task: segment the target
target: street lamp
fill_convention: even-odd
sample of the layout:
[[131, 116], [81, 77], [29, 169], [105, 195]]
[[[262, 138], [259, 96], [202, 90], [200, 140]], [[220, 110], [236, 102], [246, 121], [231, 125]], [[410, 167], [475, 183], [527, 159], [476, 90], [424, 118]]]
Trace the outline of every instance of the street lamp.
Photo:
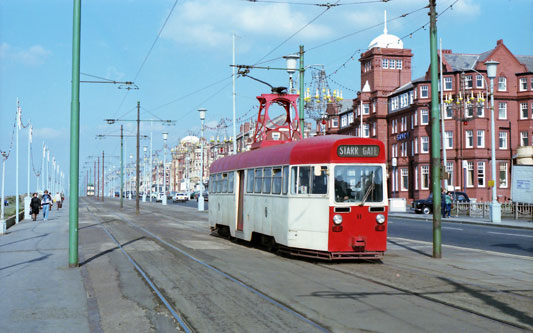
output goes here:
[[203, 152], [204, 148], [203, 144], [204, 130], [204, 125], [205, 115], [207, 110], [203, 108], [199, 108], [201, 109], [198, 109], [201, 121], [201, 139], [200, 137], [201, 143], [201, 161], [200, 182], [200, 191], [198, 201], [198, 210], [200, 211], [204, 211], [204, 207], [203, 186], [203, 168], [204, 170], [203, 161]]
[[166, 162], [166, 153], [167, 143], [168, 133], [164, 132], [163, 134], [162, 132], [164, 142], [163, 161], [163, 192], [162, 205], [167, 205], [166, 176], [166, 166], [165, 168]]
[[487, 75], [490, 80], [491, 106], [491, 148], [492, 176], [492, 200], [490, 212], [491, 222], [496, 223], [501, 223], [501, 207], [497, 200], [496, 189], [496, 168], [495, 145], [495, 131], [494, 108], [494, 79], [496, 76], [497, 66], [499, 62], [492, 60], [488, 60], [485, 64], [487, 68]]

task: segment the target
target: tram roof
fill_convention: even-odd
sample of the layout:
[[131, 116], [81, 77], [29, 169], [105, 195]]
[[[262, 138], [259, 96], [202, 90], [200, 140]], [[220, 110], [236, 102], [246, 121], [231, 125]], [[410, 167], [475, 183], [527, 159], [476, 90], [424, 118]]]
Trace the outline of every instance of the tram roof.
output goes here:
[[[215, 173], [232, 170], [236, 170], [264, 166], [273, 166], [293, 164], [310, 164], [333, 163], [385, 163], [385, 153], [384, 144], [380, 141], [376, 139], [339, 135], [328, 135], [326, 136], [317, 136], [298, 141], [291, 142], [257, 149], [222, 158], [213, 162], [210, 168], [210, 173]], [[376, 145], [380, 147], [379, 155], [376, 157], [339, 157], [337, 154], [337, 148], [341, 145]]]

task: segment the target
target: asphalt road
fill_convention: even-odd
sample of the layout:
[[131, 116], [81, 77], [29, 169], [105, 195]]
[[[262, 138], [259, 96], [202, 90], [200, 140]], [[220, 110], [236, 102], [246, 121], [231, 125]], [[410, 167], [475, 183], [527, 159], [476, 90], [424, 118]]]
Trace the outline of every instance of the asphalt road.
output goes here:
[[[533, 256], [533, 230], [516, 229], [499, 226], [497, 227], [446, 222], [441, 224], [442, 234], [442, 244], [464, 247], [525, 256]], [[433, 226], [431, 221], [416, 220], [405, 218], [389, 217], [389, 221], [388, 236], [430, 242], [432, 242], [433, 233]]]
[[[184, 202], [174, 202], [171, 200], [168, 201], [168, 203], [172, 203], [176, 205], [179, 205], [189, 207], [198, 207], [198, 203], [195, 199]], [[209, 201], [204, 201], [204, 209], [207, 210], [208, 210]]]

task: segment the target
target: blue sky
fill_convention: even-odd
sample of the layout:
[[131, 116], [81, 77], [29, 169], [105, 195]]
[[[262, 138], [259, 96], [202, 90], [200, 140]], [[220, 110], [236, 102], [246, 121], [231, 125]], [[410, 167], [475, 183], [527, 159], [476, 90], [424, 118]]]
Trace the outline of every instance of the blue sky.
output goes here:
[[[253, 64], [261, 60], [277, 59], [263, 65], [284, 67], [283, 55], [297, 53], [299, 44], [306, 47], [305, 64], [323, 64], [328, 75], [345, 63], [328, 81], [332, 89], [343, 89], [344, 98], [353, 98], [360, 88], [358, 50], [365, 50], [372, 39], [383, 33], [383, 11], [387, 10], [388, 20], [427, 6], [428, 0], [392, 0], [386, 3], [372, 3], [332, 7], [289, 40], [282, 43], [324, 11], [324, 7], [293, 3], [322, 3], [314, 0], [293, 0], [289, 3], [249, 2], [238, 0], [179, 0], [151, 52], [147, 55], [174, 4], [175, 0], [83, 0], [82, 5], [81, 72], [113, 80], [135, 81], [140, 89], [129, 92], [111, 84], [81, 84], [80, 170], [93, 155], [119, 155], [119, 139], [114, 137], [103, 140], [94, 139], [97, 134], [119, 134], [119, 125], [106, 125], [104, 118], [134, 119], [136, 102], [141, 101], [141, 117], [145, 119], [176, 119], [176, 125], [168, 128], [153, 123], [154, 149], [162, 146], [161, 131], [169, 131], [169, 144], [175, 144], [186, 135], [199, 133], [200, 123], [197, 109], [202, 106], [208, 110], [206, 124], [213, 128], [221, 118], [231, 118], [232, 110], [231, 64], [232, 58], [232, 33], [237, 35], [237, 64]], [[47, 144], [64, 172], [68, 174], [71, 88], [72, 30], [72, 0], [1, 0], [0, 5], [0, 150], [9, 150], [18, 97], [21, 103], [23, 123], [32, 122], [34, 129], [33, 154], [35, 169], [40, 167], [42, 142]], [[480, 53], [493, 48], [500, 38], [514, 54], [533, 55], [532, 21], [533, 0], [460, 0], [438, 19], [438, 36], [443, 39], [443, 48], [459, 53]], [[413, 78], [423, 75], [429, 66], [429, 32], [427, 28], [415, 31], [428, 21], [427, 8], [388, 23], [388, 33], [402, 37], [412, 35], [403, 39], [404, 47], [413, 51]], [[257, 104], [255, 96], [268, 92], [267, 87], [248, 78], [238, 78], [237, 83], [237, 117], [245, 115], [248, 119], [255, 114], [250, 110]], [[27, 130], [20, 132], [20, 189], [26, 191], [27, 157]], [[253, 70], [251, 75], [275, 85], [287, 85], [288, 75], [280, 71]], [[15, 154], [13, 150], [6, 164], [6, 194], [15, 193]], [[231, 127], [224, 131], [209, 130], [206, 137], [231, 135]], [[439, 13], [456, 0], [437, 0]], [[127, 156], [134, 151], [135, 140], [127, 139]], [[145, 122], [142, 126], [142, 134], [149, 134], [151, 125]], [[134, 134], [133, 123], [125, 123], [127, 134]], [[311, 74], [306, 72], [305, 82], [310, 83]], [[350, 0], [341, 0], [340, 4], [358, 2]], [[32, 191], [36, 188], [34, 176], [31, 182]], [[352, 34], [322, 47], [318, 46]], [[82, 75], [82, 81], [95, 79]], [[118, 164], [118, 159], [111, 159], [110, 163]], [[355, 53], [354, 59], [346, 62]]]

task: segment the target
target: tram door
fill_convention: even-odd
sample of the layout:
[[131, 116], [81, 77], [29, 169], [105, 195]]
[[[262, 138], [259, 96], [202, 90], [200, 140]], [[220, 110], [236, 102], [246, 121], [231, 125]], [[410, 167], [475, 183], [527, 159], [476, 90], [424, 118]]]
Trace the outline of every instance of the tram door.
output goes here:
[[243, 229], [243, 207], [244, 185], [244, 170], [239, 170], [238, 172], [239, 178], [238, 176], [239, 182], [238, 198], [237, 215], [237, 230], [242, 231]]

